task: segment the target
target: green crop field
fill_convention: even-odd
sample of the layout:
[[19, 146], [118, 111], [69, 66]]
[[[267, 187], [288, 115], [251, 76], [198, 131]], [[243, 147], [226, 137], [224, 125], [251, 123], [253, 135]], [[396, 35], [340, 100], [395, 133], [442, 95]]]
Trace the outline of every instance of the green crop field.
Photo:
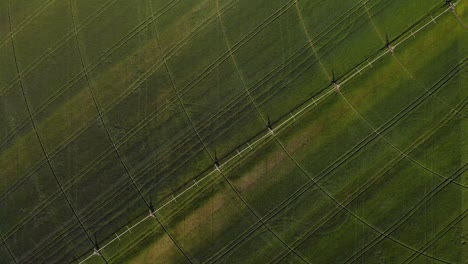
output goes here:
[[468, 140], [468, 72], [466, 67], [468, 40], [468, 0], [41, 0], [0, 0], [0, 263], [320, 263], [468, 263]]

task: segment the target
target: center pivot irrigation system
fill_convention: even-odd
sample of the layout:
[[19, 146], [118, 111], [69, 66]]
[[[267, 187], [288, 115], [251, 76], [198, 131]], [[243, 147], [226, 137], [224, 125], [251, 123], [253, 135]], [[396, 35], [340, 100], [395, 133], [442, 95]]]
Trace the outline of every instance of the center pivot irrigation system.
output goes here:
[[436, 22], [438, 18], [448, 12], [455, 12], [455, 7], [461, 0], [456, 2], [446, 1], [448, 7], [435, 16], [430, 16], [428, 21], [415, 30], [411, 30], [400, 40], [392, 45], [388, 43], [385, 48], [375, 58], [366, 60], [350, 71], [345, 75], [343, 80], [333, 80], [329, 87], [320, 94], [309, 99], [298, 108], [290, 112], [287, 118], [275, 125], [268, 123], [266, 129], [257, 135], [257, 139], [251, 142], [249, 141], [245, 143], [246, 147], [235, 150], [234, 154], [225, 160], [219, 161], [216, 157], [213, 164], [214, 168], [198, 180], [193, 180], [192, 184], [176, 195], [172, 195], [171, 199], [156, 209], [152, 208], [149, 209], [149, 214], [131, 226], [127, 226], [125, 230], [119, 234], [116, 233], [116, 237], [99, 247], [94, 248], [91, 254], [78, 263], [84, 263], [94, 256], [102, 256], [101, 251], [117, 240], [121, 240], [124, 235], [131, 232], [131, 230], [148, 220], [156, 220], [162, 225], [156, 215], [159, 211], [166, 207], [190, 190], [201, 185], [199, 184], [206, 180], [214, 174], [221, 173], [223, 168], [232, 163], [235, 159], [244, 157], [245, 153], [254, 151], [267, 142], [275, 138], [277, 134], [282, 131], [291, 124], [299, 119], [304, 114], [330, 95], [335, 92], [340, 92], [344, 85], [356, 76], [362, 74], [367, 68], [371, 68], [375, 62], [379, 60], [386, 55], [394, 53], [399, 46], [410, 38], [414, 36], [419, 32], [431, 24]]

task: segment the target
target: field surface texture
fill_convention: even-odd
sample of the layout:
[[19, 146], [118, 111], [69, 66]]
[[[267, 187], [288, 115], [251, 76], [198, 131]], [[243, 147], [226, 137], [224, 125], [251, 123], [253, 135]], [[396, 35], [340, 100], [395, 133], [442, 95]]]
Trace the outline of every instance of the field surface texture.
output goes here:
[[468, 263], [468, 122], [468, 70], [466, 66], [468, 42], [468, 0], [8, 0], [0, 0], [0, 263], [190, 263], [319, 263], [400, 263], [409, 264]]

